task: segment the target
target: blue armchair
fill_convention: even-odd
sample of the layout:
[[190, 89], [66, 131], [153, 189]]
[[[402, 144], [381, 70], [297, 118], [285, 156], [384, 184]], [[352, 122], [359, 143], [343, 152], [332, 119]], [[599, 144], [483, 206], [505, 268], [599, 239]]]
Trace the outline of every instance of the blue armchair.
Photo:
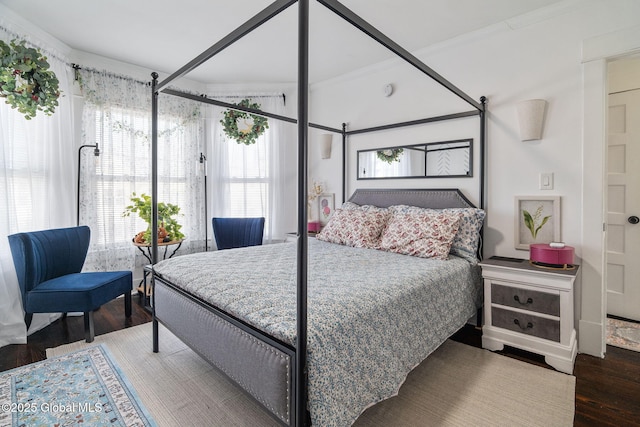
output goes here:
[[212, 220], [212, 225], [216, 243], [218, 250], [260, 245], [262, 245], [265, 220], [265, 217], [249, 218], [214, 218]]
[[92, 342], [94, 338], [93, 311], [112, 299], [124, 294], [125, 310], [126, 318], [131, 316], [132, 273], [128, 271], [102, 272], [81, 272], [88, 250], [90, 239], [90, 229], [86, 226], [75, 227], [14, 234], [8, 237], [21, 293], [27, 330], [31, 323], [33, 313], [59, 313], [76, 312], [84, 312], [84, 325], [86, 342]]

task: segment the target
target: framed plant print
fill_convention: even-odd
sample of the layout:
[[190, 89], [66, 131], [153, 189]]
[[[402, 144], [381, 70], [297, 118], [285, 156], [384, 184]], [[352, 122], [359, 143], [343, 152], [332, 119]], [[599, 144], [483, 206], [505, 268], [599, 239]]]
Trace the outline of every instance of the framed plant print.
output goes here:
[[514, 213], [515, 221], [515, 249], [529, 250], [530, 244], [541, 243], [559, 242], [561, 238], [560, 233], [560, 196], [516, 196]]
[[335, 208], [335, 200], [334, 193], [325, 193], [319, 195], [318, 200], [318, 217], [322, 226], [325, 226], [328, 222], [331, 215], [332, 215]]

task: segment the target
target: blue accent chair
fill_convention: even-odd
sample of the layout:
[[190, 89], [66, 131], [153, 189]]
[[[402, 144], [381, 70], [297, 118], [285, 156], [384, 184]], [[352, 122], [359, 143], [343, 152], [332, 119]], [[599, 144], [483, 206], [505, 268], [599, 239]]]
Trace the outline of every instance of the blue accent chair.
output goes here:
[[67, 312], [84, 312], [84, 325], [86, 342], [92, 342], [94, 338], [93, 311], [115, 298], [124, 294], [125, 310], [126, 318], [131, 316], [132, 271], [98, 272], [81, 272], [88, 250], [90, 239], [90, 229], [86, 226], [75, 227], [20, 233], [8, 236], [9, 242], [21, 292], [26, 325], [28, 330], [32, 320], [33, 313], [64, 313], [64, 319]]
[[244, 247], [262, 245], [265, 220], [265, 217], [249, 218], [218, 218], [214, 217], [212, 220], [212, 225], [216, 243], [218, 250]]

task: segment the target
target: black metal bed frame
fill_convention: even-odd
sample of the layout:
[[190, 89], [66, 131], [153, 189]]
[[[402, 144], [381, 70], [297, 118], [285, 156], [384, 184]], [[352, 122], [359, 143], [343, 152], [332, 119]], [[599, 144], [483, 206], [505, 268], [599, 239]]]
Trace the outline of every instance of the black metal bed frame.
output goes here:
[[[308, 128], [314, 128], [342, 135], [342, 194], [344, 203], [346, 191], [346, 155], [347, 136], [455, 119], [478, 116], [480, 122], [479, 151], [480, 163], [479, 178], [480, 184], [479, 193], [480, 207], [485, 209], [485, 144], [486, 122], [486, 97], [481, 97], [479, 103], [349, 9], [336, 0], [315, 0], [419, 70], [473, 107], [473, 110], [427, 118], [347, 131], [346, 122], [340, 129], [309, 122], [308, 112], [309, 56], [309, 0], [275, 0], [275, 1], [185, 65], [162, 81], [158, 81], [158, 73], [152, 73], [152, 132], [151, 155], [152, 239], [151, 256], [154, 265], [158, 259], [157, 233], [158, 225], [157, 199], [158, 191], [158, 97], [162, 93], [297, 124], [298, 150], [298, 178], [297, 193], [298, 205], [297, 228], [297, 331], [293, 391], [295, 395], [293, 400], [294, 412], [291, 425], [304, 426], [308, 421], [306, 410], [307, 398], [306, 377], [307, 333], [307, 252], [308, 237], [306, 233], [308, 173]], [[297, 90], [298, 94], [297, 119], [274, 114], [168, 88], [169, 83], [185, 75], [294, 4], [298, 2], [298, 75]], [[158, 352], [158, 320], [153, 312], [153, 351]], [[239, 327], [255, 335], [255, 330], [244, 323], [236, 322]]]

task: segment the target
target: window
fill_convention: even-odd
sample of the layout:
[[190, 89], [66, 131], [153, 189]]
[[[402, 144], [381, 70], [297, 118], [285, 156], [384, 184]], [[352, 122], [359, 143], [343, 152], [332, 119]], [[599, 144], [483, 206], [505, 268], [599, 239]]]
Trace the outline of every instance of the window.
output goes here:
[[268, 202], [269, 186], [269, 165], [267, 139], [263, 134], [253, 145], [238, 144], [233, 141], [225, 141], [228, 145], [229, 174], [227, 178], [230, 193], [229, 208], [229, 215], [240, 217], [257, 217], [264, 216], [269, 210]]
[[40, 149], [29, 142], [27, 125], [31, 124], [16, 113], [17, 119], [12, 122], [12, 133], [4, 147], [3, 152], [0, 156], [4, 156], [4, 172], [0, 177], [0, 188], [4, 188], [6, 198], [4, 203], [0, 203], [1, 215], [9, 221], [9, 229], [11, 233], [33, 229], [35, 224], [34, 217], [43, 208], [33, 201], [46, 200], [46, 184], [47, 168], [44, 156], [37, 154]]
[[[144, 84], [130, 79], [81, 69], [85, 97], [82, 126], [83, 145], [99, 144], [100, 156], [96, 158], [91, 150], [85, 150], [82, 172], [80, 223], [92, 225], [92, 241], [86, 265], [88, 269], [132, 269], [148, 262], [132, 243], [134, 236], [148, 228], [148, 224], [136, 215], [123, 216], [126, 206], [131, 205], [131, 195], [151, 194], [151, 137], [150, 88]], [[203, 175], [199, 162], [200, 153], [204, 151], [203, 142], [204, 121], [200, 118], [200, 104], [163, 95], [159, 103], [158, 132], [158, 202], [171, 203], [180, 206], [179, 222], [186, 239], [179, 249], [182, 254], [203, 250], [205, 233]]]
[[[285, 232], [290, 231], [291, 221], [285, 214], [287, 198], [284, 192], [285, 185], [284, 178], [289, 175], [285, 169], [286, 147], [285, 127], [279, 120], [268, 119], [268, 127], [255, 143], [250, 145], [239, 144], [226, 136], [220, 123], [225, 110], [213, 107], [208, 111], [211, 117], [210, 144], [207, 154], [208, 164], [210, 216], [265, 217], [265, 242], [275, 239], [282, 239]], [[249, 98], [260, 105], [261, 110], [284, 116], [284, 99], [281, 93], [258, 96], [239, 96], [232, 101], [225, 97], [225, 102], [236, 102], [245, 98]]]

